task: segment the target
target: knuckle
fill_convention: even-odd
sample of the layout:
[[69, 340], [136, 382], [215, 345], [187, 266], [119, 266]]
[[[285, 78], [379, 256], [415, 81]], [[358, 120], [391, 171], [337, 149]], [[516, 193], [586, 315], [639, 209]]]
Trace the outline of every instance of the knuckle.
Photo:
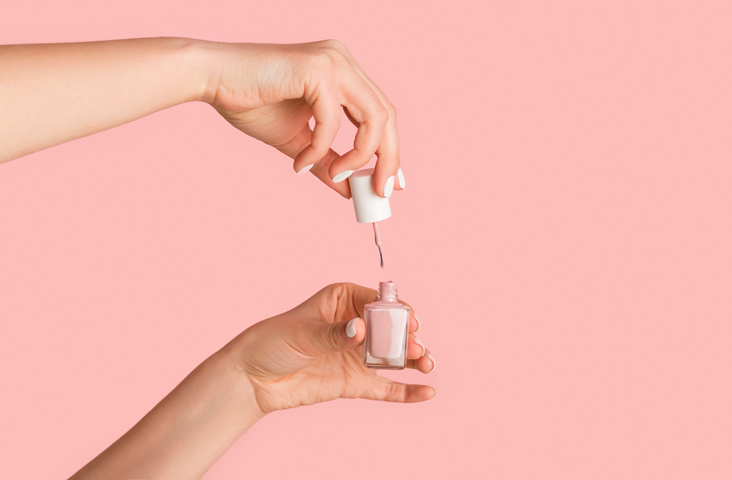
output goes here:
[[328, 147], [324, 138], [315, 138], [315, 136], [309, 146], [317, 157], [322, 157], [326, 151]]
[[349, 293], [351, 284], [343, 282], [339, 283], [336, 283], [329, 286], [333, 295], [337, 299], [341, 299], [339, 298], [347, 297]]
[[328, 326], [327, 330], [327, 334], [328, 340], [332, 345], [336, 346], [340, 344], [341, 335], [340, 334], [340, 326], [337, 322]]
[[388, 388], [387, 394], [387, 398], [389, 398], [395, 401], [403, 402], [405, 399], [404, 393], [398, 384], [391, 384]]
[[332, 49], [342, 53], [347, 51], [346, 47], [345, 47], [344, 43], [336, 39], [328, 39], [323, 42], [324, 46], [325, 46]]
[[336, 311], [340, 309], [342, 305], [347, 305], [352, 296], [353, 284], [347, 283], [335, 283], [328, 287], [329, 291], [330, 303], [334, 309]]
[[386, 123], [390, 117], [389, 110], [388, 112], [387, 108], [382, 105], [381, 105], [376, 108], [375, 115], [377, 120], [382, 123]]
[[333, 60], [331, 56], [326, 52], [322, 51], [318, 51], [311, 54], [310, 63], [311, 67], [317, 70], [324, 71], [328, 71], [332, 69], [333, 65]]
[[389, 103], [388, 103], [386, 107], [388, 113], [390, 118], [393, 119], [395, 119], [397, 115], [397, 113], [396, 109], [393, 104]]
[[324, 133], [329, 134], [333, 134], [339, 131], [340, 127], [340, 116], [334, 116], [334, 118], [327, 120], [329, 121], [316, 122], [316, 129], [320, 130]]

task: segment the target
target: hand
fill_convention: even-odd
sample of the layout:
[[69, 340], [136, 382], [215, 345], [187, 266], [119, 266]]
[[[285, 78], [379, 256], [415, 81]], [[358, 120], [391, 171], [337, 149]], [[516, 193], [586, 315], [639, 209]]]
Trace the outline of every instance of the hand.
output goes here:
[[[432, 399], [437, 392], [431, 387], [422, 385], [407, 385], [377, 376], [375, 371], [365, 368], [361, 359], [361, 344], [365, 337], [365, 324], [362, 318], [364, 306], [377, 298], [376, 291], [352, 284], [336, 284], [325, 288], [305, 302], [288, 312], [255, 324], [203, 362], [129, 431], [72, 477], [78, 479], [174, 478], [180, 480], [197, 480], [244, 432], [265, 415], [273, 411], [342, 398], [363, 398], [396, 402], [417, 402]], [[407, 352], [408, 367], [428, 374], [436, 364], [414, 335], [420, 326], [412, 311]]]
[[[367, 164], [375, 153], [377, 158], [373, 180], [375, 192], [382, 197], [391, 195], [392, 189], [403, 189], [404, 177], [400, 171], [399, 150], [395, 109], [383, 93], [362, 70], [342, 43], [333, 40], [289, 45], [253, 44], [213, 44], [213, 71], [205, 97], [224, 118], [241, 131], [272, 146], [295, 159], [293, 166], [298, 173], [310, 171], [326, 184], [345, 197], [350, 198], [349, 182], [343, 182], [349, 173]], [[340, 127], [340, 107], [358, 129], [352, 150], [341, 156], [330, 148]], [[311, 130], [308, 122], [314, 115], [315, 127]]]
[[[376, 371], [363, 366], [360, 347], [365, 337], [365, 323], [362, 318], [364, 305], [377, 299], [377, 291], [352, 284], [335, 284], [325, 288], [302, 304], [285, 313], [258, 323], [246, 330], [226, 346], [221, 353], [230, 355], [243, 380], [251, 385], [256, 402], [263, 413], [342, 398], [362, 398], [395, 402], [418, 402], [432, 399], [437, 392], [431, 387], [423, 385], [408, 385], [377, 376]], [[420, 326], [411, 308], [407, 354], [408, 367], [428, 374], [435, 366], [428, 350], [424, 349], [414, 335]], [[349, 330], [348, 325], [355, 319]]]

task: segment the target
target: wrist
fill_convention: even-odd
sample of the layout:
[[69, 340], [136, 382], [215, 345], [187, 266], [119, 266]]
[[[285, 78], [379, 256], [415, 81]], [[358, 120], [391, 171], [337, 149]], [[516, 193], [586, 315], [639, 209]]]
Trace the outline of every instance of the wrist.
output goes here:
[[167, 38], [163, 41], [169, 42], [169, 54], [176, 65], [180, 83], [183, 88], [183, 103], [197, 101], [209, 103], [213, 100], [218, 82], [218, 53], [222, 44], [202, 40], [185, 38]]
[[251, 382], [227, 347], [225, 347], [205, 360], [211, 370], [217, 372], [215, 376], [220, 379], [219, 383], [221, 387], [219, 394], [230, 399], [227, 404], [235, 409], [241, 417], [242, 424], [248, 426], [263, 418], [266, 414], [260, 407], [257, 401], [254, 387]]
[[190, 42], [186, 47], [186, 52], [184, 61], [186, 64], [186, 69], [191, 80], [191, 101], [199, 101], [211, 104], [215, 102], [218, 87], [220, 82], [222, 59], [229, 44], [224, 43], [193, 39], [185, 39]]

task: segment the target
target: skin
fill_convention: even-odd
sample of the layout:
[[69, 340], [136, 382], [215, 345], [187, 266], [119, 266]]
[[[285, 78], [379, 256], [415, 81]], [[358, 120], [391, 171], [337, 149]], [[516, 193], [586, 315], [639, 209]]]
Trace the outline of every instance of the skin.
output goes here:
[[[359, 169], [375, 155], [374, 191], [384, 197], [384, 184], [400, 170], [395, 109], [341, 43], [333, 40], [292, 45], [227, 44], [177, 38], [154, 38], [85, 43], [0, 46], [0, 163], [119, 125], [185, 102], [200, 101], [211, 104], [232, 126], [292, 157], [295, 172], [309, 171], [345, 198], [351, 197], [348, 182], [334, 183], [332, 179], [343, 171]], [[351, 284], [338, 284], [327, 287], [293, 310], [253, 325], [203, 362], [129, 431], [71, 478], [76, 479], [198, 479], [255, 422], [274, 411], [343, 398], [357, 398], [408, 403], [429, 400], [437, 393], [431, 386], [402, 384], [378, 376], [361, 363], [361, 347], [365, 334], [363, 306], [377, 299], [376, 291]], [[409, 331], [407, 367], [426, 373], [433, 371], [435, 363], [413, 334], [420, 328], [412, 310]], [[340, 125], [341, 108], [358, 129], [353, 149], [341, 156], [330, 148]], [[307, 123], [314, 117], [314, 130]]]
[[[272, 412], [342, 398], [356, 398], [407, 403], [429, 400], [437, 394], [430, 386], [404, 384], [377, 376], [375, 371], [364, 367], [361, 360], [361, 345], [365, 337], [365, 324], [362, 318], [365, 305], [378, 299], [375, 290], [352, 284], [335, 284], [325, 288], [294, 309], [251, 326], [200, 365], [132, 429], [73, 476], [73, 480], [146, 478], [165, 479], [198, 479], [255, 422]], [[411, 308], [407, 354], [408, 367], [427, 374], [434, 369], [434, 362], [415, 340], [419, 325]], [[347, 324], [355, 317], [355, 334], [351, 339], [347, 334]]]
[[[119, 125], [185, 102], [198, 101], [209, 103], [228, 121], [241, 131], [274, 147], [294, 159], [293, 167], [297, 173], [312, 164], [311, 173], [346, 198], [351, 198], [348, 182], [333, 183], [332, 178], [346, 170], [357, 170], [377, 154], [373, 184], [378, 195], [384, 196], [384, 183], [399, 170], [399, 148], [395, 109], [383, 93], [366, 75], [342, 43], [334, 40], [289, 45], [229, 44], [179, 38], [150, 38], [86, 43], [17, 45], [0, 46], [0, 163]], [[341, 108], [358, 128], [353, 149], [341, 156], [330, 148], [340, 126]], [[311, 131], [308, 121], [314, 117], [316, 127]]]

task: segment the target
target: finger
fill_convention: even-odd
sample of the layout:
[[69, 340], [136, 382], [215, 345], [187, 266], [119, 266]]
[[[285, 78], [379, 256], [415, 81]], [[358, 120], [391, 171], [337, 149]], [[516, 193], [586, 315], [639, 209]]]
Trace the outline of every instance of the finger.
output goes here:
[[402, 168], [400, 167], [397, 171], [397, 184], [398, 190], [404, 190], [406, 186], [406, 183], [404, 174]]
[[[416, 333], [420, 330], [421, 326], [420, 320], [414, 311], [414, 309], [410, 307], [411, 317], [410, 315], [409, 333]], [[401, 303], [401, 298], [400, 301]]]
[[353, 349], [362, 344], [365, 338], [366, 329], [364, 320], [359, 317], [356, 317], [350, 320], [328, 324], [316, 321], [308, 323], [307, 330], [303, 333], [308, 337], [303, 343], [311, 348], [306, 348], [306, 353], [310, 355], [319, 355], [331, 352], [345, 351]]
[[416, 359], [420, 358], [425, 355], [426, 349], [423, 343], [413, 334], [409, 336], [407, 344], [407, 359]]
[[346, 179], [354, 171], [368, 163], [377, 150], [381, 143], [389, 116], [388, 112], [374, 91], [359, 75], [352, 71], [352, 75], [348, 76], [348, 83], [346, 87], [344, 104], [350, 116], [356, 122], [358, 129], [354, 141], [354, 148], [335, 161], [330, 168], [329, 174], [337, 183]]
[[416, 314], [414, 309], [409, 303], [405, 301], [401, 298], [399, 298], [399, 302], [409, 307], [410, 307], [410, 319], [408, 331], [410, 333], [415, 333], [420, 330], [421, 324], [419, 319]]
[[299, 153], [304, 151], [309, 147], [312, 134], [310, 127], [306, 124], [299, 134], [286, 144], [278, 149], [287, 155], [296, 159], [293, 165], [297, 173], [301, 175], [310, 172], [335, 191], [345, 198], [351, 198], [350, 186], [348, 182], [334, 183], [328, 174], [328, 170], [332, 162], [339, 157], [338, 153], [331, 149], [326, 152], [325, 156], [313, 163], [302, 166], [300, 165], [305, 162], [299, 157]]
[[[286, 142], [280, 145], [276, 145], [277, 149], [286, 155], [294, 159], [296, 159], [300, 153], [304, 151], [311, 144], [312, 131], [307, 123], [306, 123], [302, 129], [292, 138]], [[295, 167], [295, 162], [293, 165], [298, 174], [302, 170]]]
[[351, 198], [351, 194], [349, 182], [334, 183], [328, 172], [333, 161], [341, 156], [330, 148], [325, 156], [311, 168], [310, 172], [325, 184], [337, 192], [342, 196], [347, 199]]
[[406, 367], [412, 369], [418, 370], [422, 373], [430, 373], [435, 370], [436, 363], [428, 348], [425, 355], [419, 358], [407, 361]]
[[372, 180], [374, 191], [380, 196], [388, 198], [394, 189], [400, 190], [404, 189], [405, 185], [403, 173], [400, 168], [398, 135], [396, 110], [383, 92], [364, 71], [349, 52], [346, 49], [343, 53], [348, 62], [357, 73], [375, 93], [388, 112], [389, 116], [382, 141], [376, 151], [377, 159], [375, 170]]
[[312, 131], [309, 145], [298, 154], [293, 165], [295, 170], [300, 173], [311, 165], [319, 162], [327, 154], [335, 139], [340, 126], [341, 115], [340, 103], [330, 87], [326, 86], [317, 90], [311, 95], [306, 95], [305, 99], [311, 106], [316, 125]]
[[365, 393], [363, 398], [382, 401], [404, 403], [412, 403], [425, 401], [435, 397], [437, 391], [432, 387], [425, 385], [421, 385], [405, 384], [382, 377], [375, 376]]
[[394, 189], [398, 187], [397, 174], [400, 168], [399, 149], [398, 135], [396, 125], [396, 111], [390, 111], [384, 134], [381, 142], [376, 151], [377, 158], [372, 179], [372, 185], [377, 195], [386, 198], [390, 197]]

